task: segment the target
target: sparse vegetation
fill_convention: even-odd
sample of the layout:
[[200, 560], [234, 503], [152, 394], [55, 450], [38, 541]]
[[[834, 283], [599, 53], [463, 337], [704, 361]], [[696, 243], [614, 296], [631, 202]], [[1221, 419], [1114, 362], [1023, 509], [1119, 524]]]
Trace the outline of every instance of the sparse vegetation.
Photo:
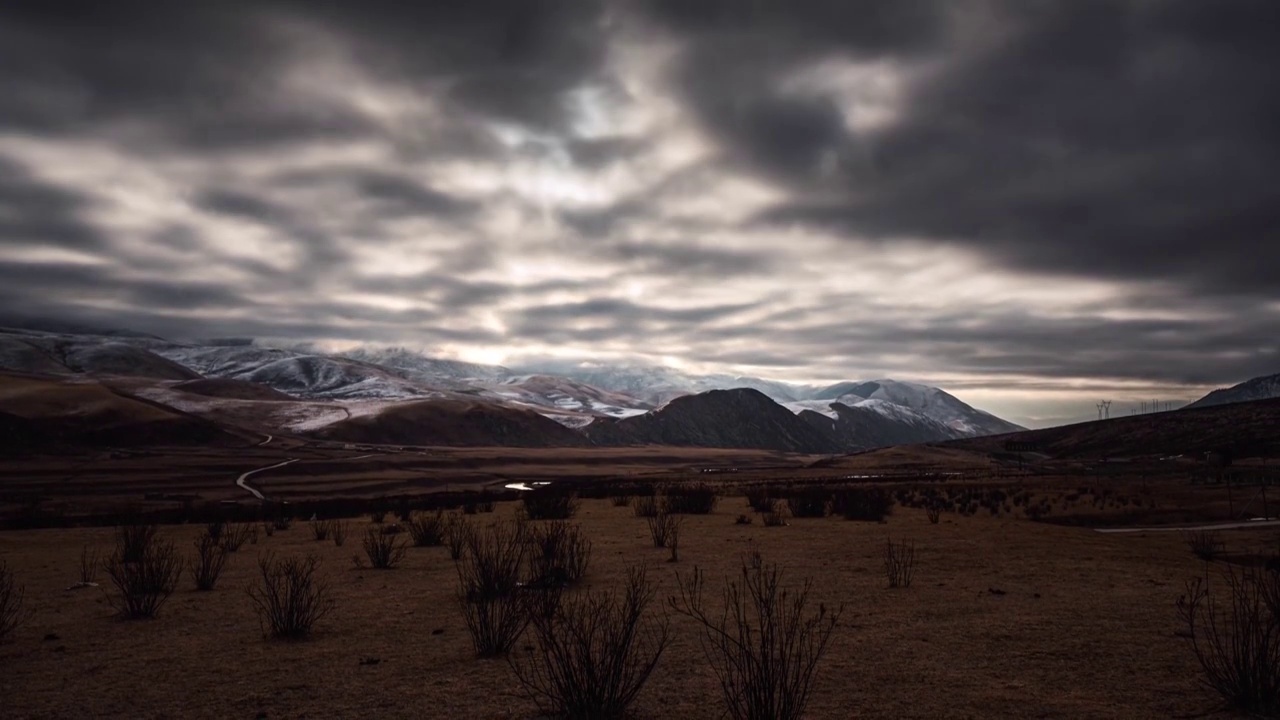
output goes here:
[[369, 518], [371, 523], [379, 525], [385, 521], [386, 513], [386, 509], [374, 509], [369, 514]]
[[785, 513], [778, 509], [776, 509], [771, 512], [763, 513], [761, 515], [762, 524], [766, 527], [779, 527], [788, 525]]
[[531, 527], [527, 533], [530, 546], [528, 560], [530, 571], [530, 585], [545, 588], [567, 585], [578, 581], [585, 576], [591, 552], [591, 542], [582, 533], [580, 527], [561, 521], [555, 521], [545, 525]]
[[941, 505], [936, 502], [930, 502], [925, 508], [928, 521], [932, 524], [937, 524], [940, 522], [941, 512]]
[[611, 504], [615, 507], [629, 507], [632, 501], [632, 496], [624, 493], [618, 493], [610, 496]]
[[833, 511], [847, 520], [882, 522], [891, 512], [895, 499], [883, 488], [847, 488], [836, 493], [833, 500]]
[[277, 560], [271, 554], [259, 558], [259, 584], [249, 588], [248, 592], [266, 636], [283, 639], [300, 639], [310, 634], [315, 624], [334, 609], [327, 582], [315, 575], [320, 561], [314, 556], [284, 558]]
[[576, 494], [555, 489], [547, 488], [525, 492], [522, 497], [522, 506], [526, 517], [531, 520], [565, 520], [571, 518], [577, 511], [579, 504]]
[[656, 496], [649, 495], [647, 496], [640, 496], [635, 499], [632, 507], [636, 517], [645, 518], [652, 518], [657, 516], [661, 509], [658, 500]]
[[140, 534], [118, 533], [115, 550], [103, 563], [103, 568], [116, 591], [107, 595], [109, 602], [124, 618], [139, 619], [154, 617], [167, 598], [175, 591], [181, 575], [182, 561], [171, 542], [158, 540], [152, 527], [152, 532]]
[[237, 552], [246, 542], [257, 544], [257, 526], [252, 523], [238, 523], [228, 525], [223, 533], [220, 543], [224, 550], [229, 553]]
[[23, 586], [18, 584], [13, 572], [4, 561], [0, 560], [0, 643], [5, 642], [15, 631], [27, 615], [23, 608], [25, 591]]
[[340, 520], [333, 520], [330, 529], [330, 535], [335, 546], [342, 547], [348, 534], [348, 522]]
[[728, 715], [736, 720], [800, 719], [808, 702], [815, 674], [844, 606], [831, 611], [821, 603], [815, 612], [807, 612], [812, 581], [807, 579], [797, 591], [783, 586], [783, 571], [775, 565], [766, 565], [758, 552], [744, 558], [739, 578], [727, 581], [723, 594], [723, 612], [710, 609], [706, 603], [704, 574], [697, 567], [690, 576], [677, 576], [680, 594], [669, 599], [671, 609], [696, 621], [700, 627], [700, 645], [719, 681]]
[[121, 562], [130, 563], [140, 561], [157, 534], [157, 525], [130, 518], [116, 527], [116, 551]]
[[429, 513], [419, 511], [410, 514], [410, 518], [405, 522], [405, 526], [415, 547], [433, 547], [443, 545], [446, 531], [444, 514], [440, 511]]
[[399, 541], [395, 533], [388, 533], [375, 526], [367, 529], [362, 544], [366, 556], [371, 567], [375, 569], [393, 569], [403, 558], [407, 549], [405, 544]]
[[914, 543], [904, 541], [895, 544], [891, 539], [887, 539], [885, 547], [883, 561], [883, 566], [890, 588], [908, 588], [913, 580], [915, 561], [915, 550]]
[[659, 621], [647, 616], [646, 611], [656, 592], [642, 568], [630, 568], [623, 592], [591, 592], [572, 598], [560, 598], [550, 611], [533, 613], [532, 626], [537, 643], [535, 651], [523, 659], [510, 661], [525, 694], [545, 716], [592, 719], [622, 718], [656, 667], [669, 641], [669, 626], [665, 616]]
[[683, 521], [682, 517], [664, 512], [660, 512], [654, 516], [647, 518], [647, 524], [654, 546], [658, 548], [667, 547], [673, 537], [678, 535], [680, 525]]
[[1224, 543], [1220, 533], [1208, 530], [1188, 531], [1185, 536], [1185, 540], [1192, 553], [1197, 557], [1206, 561], [1211, 561], [1218, 557], [1224, 550]]
[[79, 582], [83, 585], [90, 585], [95, 583], [99, 562], [99, 554], [95, 548], [85, 545], [82, 549], [80, 556], [79, 569]]
[[190, 571], [197, 590], [202, 591], [209, 591], [213, 589], [220, 575], [225, 564], [228, 552], [224, 544], [220, 543], [217, 538], [206, 532], [196, 539], [195, 544], [196, 556], [190, 567]]
[[458, 597], [476, 654], [482, 658], [507, 654], [526, 627], [530, 619], [528, 609], [519, 592], [520, 574], [527, 552], [526, 527], [521, 523], [500, 522], [488, 528], [470, 533], [466, 549], [456, 564], [459, 580]]
[[464, 515], [450, 514], [445, 527], [445, 536], [451, 559], [455, 561], [459, 560], [466, 548], [473, 529], [471, 523]]
[[1185, 636], [1201, 668], [1202, 682], [1220, 697], [1224, 709], [1253, 717], [1280, 718], [1280, 574], [1254, 568], [1237, 570], [1228, 565], [1223, 572], [1223, 583], [1212, 589], [1206, 577], [1188, 582], [1185, 594], [1178, 600], [1177, 609], [1187, 628]]
[[787, 505], [791, 516], [797, 518], [822, 518], [827, 515], [829, 500], [829, 494], [824, 491], [815, 489], [807, 489], [791, 494], [787, 499]]
[[332, 525], [329, 520], [325, 520], [315, 519], [310, 522], [310, 527], [315, 541], [322, 542], [327, 541], [331, 535]]
[[693, 484], [691, 485], [674, 485], [667, 488], [663, 496], [662, 505], [663, 512], [669, 514], [708, 514], [714, 511], [717, 501], [717, 496], [714, 488], [705, 484]]

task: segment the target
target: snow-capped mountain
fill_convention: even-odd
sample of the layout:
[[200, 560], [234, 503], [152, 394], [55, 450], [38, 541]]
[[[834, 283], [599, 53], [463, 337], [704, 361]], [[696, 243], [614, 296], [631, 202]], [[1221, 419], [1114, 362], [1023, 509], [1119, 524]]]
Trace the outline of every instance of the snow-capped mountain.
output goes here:
[[958, 437], [997, 434], [1020, 431], [1024, 428], [972, 407], [939, 388], [887, 379], [859, 383], [851, 382], [839, 383], [814, 392], [810, 397], [815, 400], [837, 400], [854, 407], [862, 400], [878, 400], [896, 406], [910, 409], [923, 416], [954, 430]]
[[1280, 374], [1254, 378], [1228, 388], [1216, 389], [1186, 407], [1191, 408], [1204, 407], [1280, 397]]
[[[224, 412], [235, 403], [276, 402], [280, 407], [235, 406], [237, 421], [253, 424], [255, 416], [270, 419], [271, 427], [306, 433], [341, 418], [383, 413], [398, 401], [476, 402], [537, 413], [569, 428], [584, 428], [597, 420], [614, 421], [653, 416], [676, 399], [721, 390], [751, 390], [769, 403], [738, 402], [743, 418], [724, 412], [703, 413], [705, 423], [734, 423], [742, 432], [727, 427], [715, 440], [732, 446], [761, 441], [757, 424], [788, 410], [800, 423], [786, 434], [822, 432], [833, 451], [1016, 431], [1021, 428], [968, 405], [938, 388], [886, 379], [815, 387], [727, 374], [697, 375], [661, 366], [557, 364], [549, 371], [475, 364], [431, 357], [408, 348], [363, 348], [339, 354], [321, 352], [310, 346], [266, 347], [246, 338], [182, 343], [140, 334], [87, 335], [0, 328], [0, 368], [27, 373], [139, 379], [130, 388], [156, 401], [181, 404], [196, 412]], [[661, 418], [627, 423], [633, 440], [667, 437]], [[694, 430], [696, 412], [681, 412], [681, 438], [711, 437], [708, 430]], [[205, 380], [213, 399], [200, 400], [177, 384]], [[807, 440], [796, 446], [818, 447]]]

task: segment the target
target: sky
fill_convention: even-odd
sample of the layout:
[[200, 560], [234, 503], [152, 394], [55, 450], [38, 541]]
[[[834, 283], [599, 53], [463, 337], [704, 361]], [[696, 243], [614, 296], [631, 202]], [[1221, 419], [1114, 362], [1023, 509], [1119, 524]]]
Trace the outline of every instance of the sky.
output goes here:
[[1141, 400], [1192, 400], [1214, 387], [1280, 371], [1280, 2], [1273, 0], [602, 0], [123, 2], [0, 3], [0, 304], [10, 315], [71, 320], [182, 338], [248, 336], [334, 345], [395, 344], [470, 361], [515, 364], [552, 359], [659, 364], [804, 382], [887, 377], [928, 382], [1013, 421], [1035, 426], [1096, 415], [1095, 402], [1110, 398], [1116, 416]]

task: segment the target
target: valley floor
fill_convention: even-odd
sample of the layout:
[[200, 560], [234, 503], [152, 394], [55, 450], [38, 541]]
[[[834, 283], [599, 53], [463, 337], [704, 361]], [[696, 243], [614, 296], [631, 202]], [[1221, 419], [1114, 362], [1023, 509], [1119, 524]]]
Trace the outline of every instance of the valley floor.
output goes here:
[[[644, 521], [604, 500], [585, 500], [576, 520], [594, 543], [586, 586], [615, 587], [632, 564], [647, 564], [662, 601], [676, 591], [675, 574], [705, 569], [712, 598], [749, 548], [785, 567], [787, 581], [815, 580], [813, 600], [845, 608], [809, 705], [810, 718], [1165, 718], [1207, 710], [1214, 702], [1198, 685], [1197, 666], [1182, 637], [1174, 606], [1185, 581], [1205, 571], [1177, 533], [1109, 535], [1007, 517], [945, 515], [932, 526], [922, 510], [898, 507], [886, 524], [796, 518], [783, 528], [733, 524], [745, 501], [737, 496], [722, 499], [715, 513], [685, 519], [679, 563], [667, 563], [667, 551], [653, 548]], [[251, 717], [518, 718], [534, 714], [506, 662], [475, 660], [454, 595], [457, 577], [445, 548], [410, 548], [402, 566], [392, 570], [357, 569], [352, 562], [366, 519], [356, 519], [345, 547], [314, 541], [305, 521], [232, 554], [217, 590], [195, 593], [188, 576], [154, 621], [117, 621], [99, 589], [66, 590], [77, 580], [81, 547], [109, 548], [111, 528], [0, 531], [0, 553], [26, 587], [27, 606], [34, 611], [11, 644], [0, 647], [0, 715], [17, 718], [106, 717]], [[316, 553], [339, 604], [309, 641], [288, 643], [265, 641], [245, 592], [256, 572], [256, 556], [270, 552], [282, 555]], [[639, 718], [716, 717], [722, 709], [718, 684], [701, 652], [692, 621], [671, 613], [672, 643], [634, 707]], [[888, 590], [881, 568], [882, 547], [888, 538], [914, 541], [919, 558], [912, 587]], [[1230, 548], [1274, 543], [1275, 530], [1225, 532]], [[188, 554], [199, 526], [169, 526], [160, 532]], [[502, 502], [494, 515], [475, 516], [478, 523], [513, 514], [516, 505]]]

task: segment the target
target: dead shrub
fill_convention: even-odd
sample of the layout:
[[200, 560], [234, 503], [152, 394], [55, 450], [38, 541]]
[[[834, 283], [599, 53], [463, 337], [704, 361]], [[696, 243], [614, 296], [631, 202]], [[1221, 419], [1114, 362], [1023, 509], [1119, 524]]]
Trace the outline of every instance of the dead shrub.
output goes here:
[[1212, 561], [1224, 551], [1225, 545], [1219, 532], [1207, 530], [1188, 531], [1184, 538], [1191, 552], [1197, 557], [1206, 561]]
[[547, 489], [530, 490], [522, 495], [522, 506], [526, 517], [531, 520], [565, 520], [573, 517], [579, 506], [576, 493]]
[[464, 515], [450, 514], [446, 523], [445, 532], [450, 558], [455, 561], [459, 560], [466, 548], [473, 529], [471, 523]]
[[221, 537], [220, 543], [224, 550], [229, 553], [237, 552], [246, 542], [257, 543], [257, 527], [252, 523], [238, 523], [227, 526]]
[[[103, 569], [115, 589], [115, 594], [107, 593], [108, 602], [125, 618], [137, 619], [154, 617], [163, 603], [176, 589], [182, 571], [182, 560], [170, 542], [158, 540], [152, 532], [141, 548], [131, 544], [136, 539], [118, 534], [116, 549], [103, 563]], [[137, 558], [132, 560], [126, 560], [126, 556]]]
[[894, 543], [890, 538], [886, 543], [884, 553], [883, 566], [890, 588], [906, 588], [910, 586], [914, 574], [915, 552], [914, 543], [904, 542]]
[[409, 518], [404, 524], [410, 536], [415, 547], [431, 547], [443, 545], [446, 528], [444, 516], [440, 510], [434, 513], [418, 512], [411, 513]]
[[534, 526], [528, 531], [529, 551], [530, 585], [538, 587], [554, 587], [575, 583], [585, 576], [591, 552], [591, 542], [581, 531], [581, 527], [561, 521], [556, 521], [541, 527]]
[[823, 491], [815, 489], [807, 489], [791, 494], [787, 499], [787, 506], [791, 516], [797, 518], [824, 518], [827, 514], [829, 502], [829, 494]]
[[524, 660], [509, 660], [525, 696], [533, 702], [544, 716], [593, 719], [622, 718], [654, 670], [669, 641], [669, 624], [665, 615], [659, 621], [647, 616], [646, 611], [656, 592], [642, 568], [630, 568], [623, 592], [592, 592], [569, 598], [560, 598], [550, 611], [533, 613], [532, 625], [538, 648]]
[[776, 505], [776, 499], [771, 496], [770, 489], [765, 486], [756, 486], [747, 488], [744, 492], [748, 506], [753, 510], [760, 513], [773, 512]]
[[1237, 570], [1228, 565], [1223, 574], [1223, 584], [1210, 589], [1208, 576], [1187, 582], [1186, 593], [1177, 601], [1177, 609], [1187, 628], [1184, 634], [1201, 668], [1201, 682], [1221, 698], [1223, 709], [1254, 717], [1280, 718], [1280, 574], [1256, 568]]
[[135, 519], [128, 519], [116, 527], [116, 551], [120, 556], [121, 562], [136, 562], [140, 560], [156, 536], [158, 526]]
[[248, 589], [249, 596], [257, 614], [265, 636], [283, 639], [300, 639], [310, 634], [315, 624], [334, 609], [335, 605], [329, 594], [328, 583], [315, 575], [320, 561], [310, 554], [304, 558], [292, 557], [277, 560], [269, 554], [259, 558], [259, 584]]
[[336, 547], [343, 546], [348, 533], [348, 525], [346, 521], [334, 520], [330, 527], [330, 535]]
[[691, 485], [674, 485], [667, 488], [664, 494], [662, 502], [662, 510], [667, 514], [709, 514], [714, 511], [717, 501], [717, 496], [714, 488], [706, 484], [693, 484]]
[[634, 501], [633, 506], [634, 516], [644, 518], [652, 518], [657, 516], [660, 511], [660, 506], [656, 496], [649, 495], [637, 497]]
[[374, 524], [381, 524], [384, 522], [387, 513], [385, 509], [376, 509], [369, 512], [370, 521]]
[[806, 579], [797, 591], [783, 586], [783, 572], [775, 565], [765, 565], [758, 552], [744, 558], [739, 579], [726, 581], [722, 611], [707, 609], [704, 575], [697, 567], [689, 577], [676, 576], [680, 594], [669, 599], [671, 609], [696, 621], [702, 627], [699, 638], [702, 650], [718, 679], [729, 716], [737, 720], [777, 719], [790, 720], [801, 717], [808, 702], [816, 669], [825, 652], [844, 605], [832, 611], [820, 604], [815, 612], [806, 612], [813, 581]]
[[195, 560], [190, 567], [190, 571], [197, 590], [202, 591], [209, 591], [213, 589], [224, 566], [228, 552], [223, 544], [211, 535], [205, 532], [194, 543], [196, 554]]
[[654, 516], [647, 518], [647, 524], [655, 548], [663, 548], [668, 546], [674, 536], [678, 536], [679, 528], [683, 521], [681, 516], [661, 512]]
[[833, 511], [848, 520], [883, 522], [892, 511], [894, 500], [893, 496], [882, 488], [847, 488], [836, 493], [833, 499]]
[[317, 520], [310, 521], [310, 526], [315, 541], [322, 542], [327, 541], [331, 535], [332, 525], [329, 520]]
[[406, 544], [399, 542], [395, 533], [388, 533], [377, 527], [368, 527], [362, 542], [363, 548], [371, 567], [375, 569], [393, 569], [403, 558], [406, 551]]
[[0, 643], [5, 642], [16, 630], [19, 625], [26, 619], [27, 615], [23, 608], [25, 591], [24, 586], [18, 584], [13, 572], [4, 561], [0, 560]]
[[89, 585], [94, 584], [99, 562], [99, 555], [97, 550], [85, 544], [80, 555], [79, 574], [79, 582], [83, 585]]
[[778, 527], [788, 525], [785, 513], [778, 509], [771, 512], [762, 513], [761, 517], [764, 527]]
[[482, 531], [478, 530], [469, 534], [464, 552], [455, 565], [459, 579], [458, 598], [476, 654], [482, 658], [508, 654], [530, 620], [528, 608], [519, 591], [520, 575], [527, 551], [526, 528], [521, 522], [510, 523], [500, 522]]
[[632, 501], [632, 496], [628, 494], [619, 493], [617, 494], [612, 494], [610, 497], [611, 504], [615, 507], [629, 507]]
[[926, 514], [928, 519], [931, 524], [937, 524], [940, 522], [941, 508], [940, 504], [936, 502], [930, 502], [926, 507]]

